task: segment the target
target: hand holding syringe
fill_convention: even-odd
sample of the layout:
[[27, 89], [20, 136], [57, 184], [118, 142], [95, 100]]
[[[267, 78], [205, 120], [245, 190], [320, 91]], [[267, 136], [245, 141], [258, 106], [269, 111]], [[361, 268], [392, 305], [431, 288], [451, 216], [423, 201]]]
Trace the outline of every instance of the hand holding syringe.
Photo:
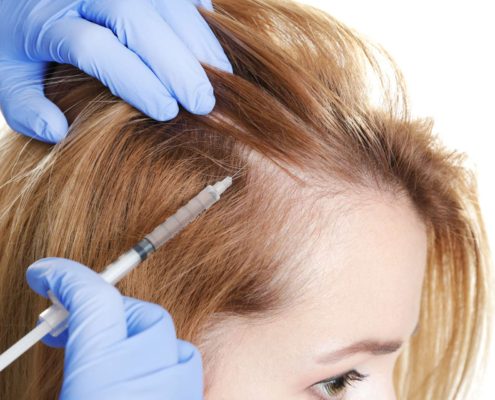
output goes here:
[[[157, 249], [173, 237], [201, 213], [206, 210], [219, 199], [221, 194], [232, 184], [232, 177], [228, 176], [221, 181], [216, 182], [213, 186], [209, 185], [165, 221], [157, 227], [142, 240], [131, 249], [120, 256], [117, 260], [110, 264], [106, 268], [100, 275], [105, 281], [113, 285], [125, 276]], [[53, 336], [57, 336], [67, 328], [68, 312], [52, 292], [48, 290], [48, 295], [54, 304], [40, 314], [41, 322], [30, 332], [5, 352], [0, 355], [0, 372], [38, 341], [50, 332]]]

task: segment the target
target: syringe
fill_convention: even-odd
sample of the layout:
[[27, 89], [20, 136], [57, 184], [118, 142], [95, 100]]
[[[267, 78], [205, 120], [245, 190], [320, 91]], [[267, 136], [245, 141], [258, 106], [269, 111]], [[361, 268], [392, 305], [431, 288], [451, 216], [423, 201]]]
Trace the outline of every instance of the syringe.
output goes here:
[[[116, 260], [107, 266], [100, 274], [105, 281], [114, 285], [160, 247], [177, 234], [194, 219], [220, 199], [220, 195], [232, 184], [232, 177], [228, 176], [223, 180], [207, 186], [174, 214], [168, 218], [128, 251], [124, 253]], [[42, 312], [39, 317], [41, 321], [36, 327], [3, 353], [0, 356], [0, 372], [4, 369], [42, 338], [49, 333], [56, 337], [67, 328], [68, 312], [50, 290], [47, 294], [54, 304]]]

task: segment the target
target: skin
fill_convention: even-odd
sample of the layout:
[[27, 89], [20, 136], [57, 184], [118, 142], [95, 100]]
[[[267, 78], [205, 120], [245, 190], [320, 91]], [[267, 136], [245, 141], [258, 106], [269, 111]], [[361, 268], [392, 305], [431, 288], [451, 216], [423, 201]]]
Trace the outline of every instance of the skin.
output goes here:
[[[393, 386], [392, 374], [396, 360], [412, 335], [419, 319], [421, 292], [427, 258], [427, 239], [425, 227], [406, 197], [398, 198], [388, 194], [367, 192], [366, 197], [354, 198], [359, 206], [341, 213], [336, 224], [321, 221], [332, 228], [324, 230], [312, 242], [304, 266], [313, 278], [304, 295], [294, 305], [270, 321], [253, 323], [247, 320], [228, 320], [222, 326], [219, 361], [213, 370], [205, 374], [205, 400], [368, 400], [372, 399], [389, 400], [396, 399]], [[364, 339], [383, 341], [404, 341], [403, 346], [391, 354], [374, 354], [360, 352], [332, 362], [319, 363], [315, 360], [325, 354]], [[328, 394], [322, 384], [314, 386], [317, 382], [344, 374], [352, 369], [368, 376], [363, 381], [351, 381], [351, 386], [335, 395]], [[333, 219], [336, 199], [320, 201], [321, 207], [328, 207], [328, 217]], [[301, 272], [294, 271], [296, 282]]]

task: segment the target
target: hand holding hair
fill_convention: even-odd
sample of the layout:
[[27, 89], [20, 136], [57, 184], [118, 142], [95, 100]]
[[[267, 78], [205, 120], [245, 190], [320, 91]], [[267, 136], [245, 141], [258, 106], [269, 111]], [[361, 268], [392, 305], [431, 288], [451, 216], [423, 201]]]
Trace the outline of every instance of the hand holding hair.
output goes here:
[[43, 83], [44, 75], [50, 62], [73, 65], [91, 76], [100, 80], [113, 93], [152, 118], [162, 121], [174, 118], [179, 111], [177, 101], [191, 113], [207, 114], [213, 109], [215, 102], [212, 86], [200, 62], [232, 73], [232, 67], [217, 39], [196, 7], [201, 6], [209, 11], [214, 11], [210, 0], [5, 0], [0, 2], [0, 109], [11, 128], [20, 133], [48, 143], [57, 143], [67, 135], [68, 122], [61, 110], [44, 96]]
[[69, 312], [68, 327], [59, 337], [45, 336], [43, 342], [52, 347], [65, 347], [64, 366], [64, 380], [60, 395], [60, 400], [91, 399], [140, 399], [201, 400], [203, 395], [203, 378], [201, 354], [195, 346], [190, 343], [177, 338], [173, 321], [169, 313], [161, 306], [121, 295], [115, 287], [103, 280], [98, 273], [75, 261], [62, 258], [51, 257], [38, 260], [27, 269], [26, 277], [31, 289], [47, 298], [49, 289]]

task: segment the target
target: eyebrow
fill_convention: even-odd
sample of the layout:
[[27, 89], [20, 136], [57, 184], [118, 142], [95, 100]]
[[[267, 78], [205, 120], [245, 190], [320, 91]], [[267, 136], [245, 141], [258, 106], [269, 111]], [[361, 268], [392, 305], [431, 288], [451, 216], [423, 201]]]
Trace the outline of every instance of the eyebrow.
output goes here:
[[[322, 364], [325, 363], [334, 363], [352, 355], [357, 353], [364, 352], [370, 353], [374, 355], [381, 355], [393, 353], [399, 349], [404, 343], [402, 340], [380, 341], [368, 339], [357, 342], [338, 350], [323, 355], [317, 358], [317, 362]], [[413, 331], [412, 336], [415, 335], [419, 327], [419, 322]]]

